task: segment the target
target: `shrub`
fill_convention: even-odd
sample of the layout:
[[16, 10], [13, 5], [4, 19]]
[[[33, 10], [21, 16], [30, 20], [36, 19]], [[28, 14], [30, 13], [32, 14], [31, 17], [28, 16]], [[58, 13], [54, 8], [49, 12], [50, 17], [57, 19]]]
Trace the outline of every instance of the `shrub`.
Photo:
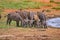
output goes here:
[[60, 10], [60, 8], [58, 7], [54, 7], [51, 9]]
[[54, 2], [54, 0], [50, 0], [50, 2]]
[[52, 11], [47, 9], [46, 12], [50, 12]]
[[53, 3], [60, 4], [60, 2], [55, 2]]

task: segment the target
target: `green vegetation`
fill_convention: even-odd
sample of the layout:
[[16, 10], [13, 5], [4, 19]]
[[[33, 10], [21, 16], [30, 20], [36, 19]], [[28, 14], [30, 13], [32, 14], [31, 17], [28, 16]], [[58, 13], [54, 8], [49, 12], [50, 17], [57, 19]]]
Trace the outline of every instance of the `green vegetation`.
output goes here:
[[54, 2], [54, 0], [50, 0], [50, 2]]
[[0, 0], [0, 7], [4, 9], [5, 8], [9, 8], [16, 9], [23, 8], [21, 9], [28, 8], [40, 8], [41, 6], [45, 6], [48, 5], [43, 3], [37, 2], [36, 2], [25, 0], [19, 0], [15, 1], [11, 0]]
[[51, 10], [47, 9], [46, 12], [51, 12]]
[[60, 2], [55, 2], [53, 3], [60, 4]]
[[16, 27], [15, 24], [15, 22], [13, 20], [10, 26], [8, 25], [6, 25], [6, 18], [2, 18], [1, 20], [0, 18], [0, 28], [11, 28]]
[[51, 9], [60, 10], [60, 6], [56, 6], [58, 7], [54, 7]]
[[50, 0], [51, 4], [52, 3], [60, 4], [60, 2], [55, 2], [54, 0]]

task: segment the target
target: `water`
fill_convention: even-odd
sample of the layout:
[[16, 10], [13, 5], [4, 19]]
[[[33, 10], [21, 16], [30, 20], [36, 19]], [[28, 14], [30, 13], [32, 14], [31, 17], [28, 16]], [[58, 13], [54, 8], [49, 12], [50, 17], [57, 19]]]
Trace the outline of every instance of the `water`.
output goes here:
[[60, 28], [60, 18], [54, 18], [50, 19], [46, 21], [48, 27], [49, 26]]

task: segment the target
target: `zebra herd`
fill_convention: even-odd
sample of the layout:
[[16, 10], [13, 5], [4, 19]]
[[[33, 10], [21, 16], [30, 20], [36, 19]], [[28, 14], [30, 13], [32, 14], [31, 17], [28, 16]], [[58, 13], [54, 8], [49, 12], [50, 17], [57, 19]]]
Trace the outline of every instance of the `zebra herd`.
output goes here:
[[16, 21], [16, 26], [19, 27], [19, 25], [20, 27], [19, 22], [21, 22], [21, 26], [23, 27], [27, 27], [27, 26], [31, 27], [35, 26], [33, 27], [40, 27], [47, 28], [46, 21], [46, 17], [44, 13], [44, 10], [41, 11], [43, 12], [37, 11], [39, 12], [28, 11], [30, 12], [26, 11], [22, 11], [22, 9], [19, 9], [19, 11], [12, 12], [8, 13], [7, 18], [7, 24], [9, 24], [10, 25], [12, 21]]

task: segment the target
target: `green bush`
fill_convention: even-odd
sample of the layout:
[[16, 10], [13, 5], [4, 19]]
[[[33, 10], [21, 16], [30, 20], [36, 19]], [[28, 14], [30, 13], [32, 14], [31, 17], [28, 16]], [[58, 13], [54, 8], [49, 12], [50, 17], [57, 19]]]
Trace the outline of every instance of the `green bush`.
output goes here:
[[60, 7], [54, 7], [51, 9], [60, 10]]
[[55, 2], [56, 4], [60, 4], [60, 2]]
[[47, 9], [46, 12], [50, 12], [52, 11]]
[[50, 2], [54, 2], [54, 0], [50, 0]]

